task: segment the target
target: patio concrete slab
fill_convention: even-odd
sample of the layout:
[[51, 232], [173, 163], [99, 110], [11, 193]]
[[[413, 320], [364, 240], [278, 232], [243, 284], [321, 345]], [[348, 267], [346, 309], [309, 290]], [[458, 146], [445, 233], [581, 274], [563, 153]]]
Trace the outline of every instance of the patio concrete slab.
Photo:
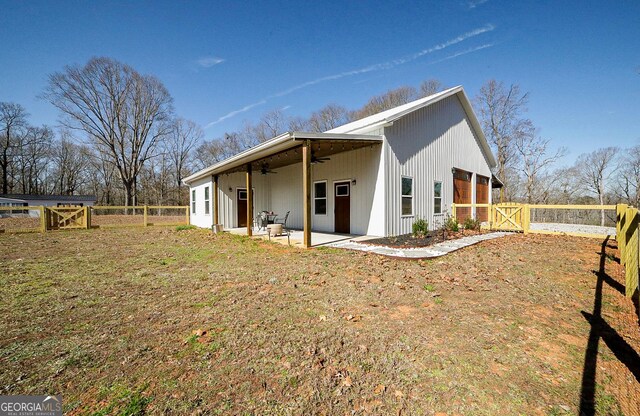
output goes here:
[[453, 240], [440, 243], [428, 247], [414, 248], [394, 248], [383, 246], [370, 245], [351, 240], [343, 241], [339, 241], [327, 244], [327, 246], [331, 247], [362, 251], [393, 257], [417, 259], [440, 257], [449, 253], [478, 243], [482, 241], [503, 237], [512, 234], [508, 232], [494, 232], [494, 233], [465, 237], [457, 240]]

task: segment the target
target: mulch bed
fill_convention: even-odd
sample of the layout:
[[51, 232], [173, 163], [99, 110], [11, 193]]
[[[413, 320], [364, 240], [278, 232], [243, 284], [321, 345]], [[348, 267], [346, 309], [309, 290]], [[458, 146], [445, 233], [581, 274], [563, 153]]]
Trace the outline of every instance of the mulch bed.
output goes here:
[[411, 234], [406, 234], [397, 236], [385, 237], [363, 241], [363, 244], [396, 248], [425, 247], [431, 246], [445, 241], [454, 240], [470, 236], [485, 234], [491, 232], [486, 230], [461, 230], [457, 232], [448, 231], [444, 232], [441, 230], [434, 230], [436, 231], [431, 231], [423, 237], [415, 237]]

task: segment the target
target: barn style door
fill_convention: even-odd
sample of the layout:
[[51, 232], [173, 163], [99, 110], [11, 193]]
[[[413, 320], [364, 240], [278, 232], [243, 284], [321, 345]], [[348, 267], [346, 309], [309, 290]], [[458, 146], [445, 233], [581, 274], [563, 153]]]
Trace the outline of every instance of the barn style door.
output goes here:
[[[477, 174], [476, 185], [476, 204], [488, 204], [489, 200], [489, 178]], [[482, 222], [488, 222], [488, 208], [484, 207], [476, 207], [476, 218]]]
[[[456, 169], [453, 175], [453, 181], [454, 195], [453, 202], [456, 204], [472, 204], [472, 181], [471, 183], [472, 174], [468, 172], [458, 169]], [[471, 216], [471, 207], [462, 207], [456, 209], [456, 215], [458, 222], [463, 223], [467, 218]]]

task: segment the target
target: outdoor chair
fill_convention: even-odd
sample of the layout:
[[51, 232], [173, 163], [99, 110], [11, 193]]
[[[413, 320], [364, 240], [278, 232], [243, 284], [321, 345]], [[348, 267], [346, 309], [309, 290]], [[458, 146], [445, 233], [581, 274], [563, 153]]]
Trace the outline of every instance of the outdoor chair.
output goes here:
[[267, 211], [261, 211], [256, 217], [254, 221], [255, 227], [259, 231], [263, 229], [266, 229], [268, 222], [268, 220]]
[[290, 211], [287, 211], [284, 217], [282, 218], [276, 218], [274, 221], [275, 224], [282, 224], [283, 230], [287, 230], [287, 222]]

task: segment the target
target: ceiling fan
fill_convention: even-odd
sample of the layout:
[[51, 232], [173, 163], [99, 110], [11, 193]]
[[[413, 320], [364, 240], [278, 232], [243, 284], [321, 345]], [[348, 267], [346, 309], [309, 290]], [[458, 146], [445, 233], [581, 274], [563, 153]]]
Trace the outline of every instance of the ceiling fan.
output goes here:
[[271, 173], [277, 174], [275, 173], [278, 173], [274, 171], [269, 169], [269, 165], [266, 163], [262, 163], [260, 171], [262, 175], [265, 175]]
[[328, 157], [317, 157], [312, 151], [311, 155], [311, 159], [310, 163], [313, 164], [319, 163], [323, 163], [326, 161], [330, 160], [330, 158]]

